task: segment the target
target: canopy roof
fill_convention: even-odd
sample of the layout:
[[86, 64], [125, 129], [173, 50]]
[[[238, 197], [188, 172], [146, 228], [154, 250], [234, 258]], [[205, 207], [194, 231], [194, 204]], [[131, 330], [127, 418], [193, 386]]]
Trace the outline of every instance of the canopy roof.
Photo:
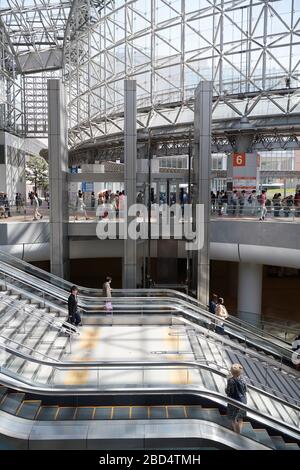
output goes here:
[[40, 52], [43, 50], [54, 48], [61, 48], [63, 44], [65, 30], [73, 0], [0, 0], [0, 17], [8, 35], [12, 46], [16, 54], [19, 55], [30, 52]]

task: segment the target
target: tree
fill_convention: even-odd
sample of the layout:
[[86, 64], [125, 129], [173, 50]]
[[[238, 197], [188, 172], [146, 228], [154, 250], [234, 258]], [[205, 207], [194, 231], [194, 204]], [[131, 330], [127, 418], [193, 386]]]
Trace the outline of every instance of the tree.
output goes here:
[[37, 191], [38, 188], [42, 188], [44, 191], [48, 186], [49, 182], [48, 171], [48, 165], [46, 161], [42, 157], [38, 156], [31, 156], [29, 160], [26, 163], [26, 169], [25, 167], [26, 175], [26, 180], [30, 182], [34, 186], [34, 190]]

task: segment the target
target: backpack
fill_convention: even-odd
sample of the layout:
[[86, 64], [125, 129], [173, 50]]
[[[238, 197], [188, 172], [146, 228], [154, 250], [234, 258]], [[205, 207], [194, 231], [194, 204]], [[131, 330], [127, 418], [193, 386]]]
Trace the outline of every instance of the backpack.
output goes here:
[[42, 206], [42, 202], [43, 202], [41, 198], [38, 198], [38, 202], [39, 206]]
[[[246, 392], [247, 389], [246, 384], [234, 378], [230, 378], [227, 383], [227, 385], [225, 391], [226, 395], [234, 399], [243, 403], [247, 403]], [[231, 394], [229, 393], [232, 392]]]

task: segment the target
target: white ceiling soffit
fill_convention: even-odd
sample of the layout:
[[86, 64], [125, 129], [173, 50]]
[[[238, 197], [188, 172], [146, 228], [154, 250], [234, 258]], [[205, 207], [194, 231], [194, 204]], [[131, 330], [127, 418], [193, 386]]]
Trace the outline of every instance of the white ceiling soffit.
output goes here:
[[46, 51], [36, 52], [30, 52], [19, 56], [19, 61], [22, 73], [33, 73], [41, 71], [51, 70], [61, 68], [62, 64], [63, 53], [62, 49], [51, 49]]

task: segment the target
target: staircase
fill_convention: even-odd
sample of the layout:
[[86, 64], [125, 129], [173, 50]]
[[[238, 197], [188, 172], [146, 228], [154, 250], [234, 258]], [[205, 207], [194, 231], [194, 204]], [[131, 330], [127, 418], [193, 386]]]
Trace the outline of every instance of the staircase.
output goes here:
[[[66, 312], [64, 313], [59, 310], [43, 305], [43, 300], [39, 302], [30, 298], [20, 294], [15, 290], [4, 290], [3, 287], [0, 293], [0, 339], [2, 344], [7, 345], [18, 351], [30, 356], [45, 360], [59, 361], [63, 354], [66, 352], [70, 336], [75, 329], [70, 325], [72, 330], [63, 326], [67, 316]], [[7, 353], [2, 365], [3, 369], [9, 370], [10, 372], [22, 375], [27, 380], [48, 382], [51, 378], [52, 368], [29, 361], [11, 354]]]

